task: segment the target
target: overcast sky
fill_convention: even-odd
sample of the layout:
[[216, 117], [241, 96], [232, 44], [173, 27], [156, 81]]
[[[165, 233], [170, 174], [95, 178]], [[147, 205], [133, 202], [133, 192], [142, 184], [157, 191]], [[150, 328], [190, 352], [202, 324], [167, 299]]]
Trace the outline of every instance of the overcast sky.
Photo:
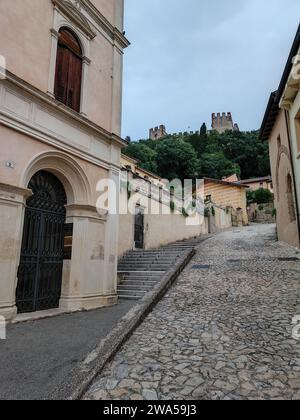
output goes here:
[[125, 52], [124, 65], [123, 137], [129, 135], [134, 140], [147, 137], [149, 128], [156, 125], [165, 124], [169, 133], [184, 131], [198, 130], [204, 121], [211, 127], [211, 113], [232, 111], [234, 121], [239, 124], [242, 130], [258, 129], [260, 125], [270, 93], [277, 88], [299, 23], [299, 0], [125, 0], [126, 17], [125, 22], [126, 35], [132, 44]]

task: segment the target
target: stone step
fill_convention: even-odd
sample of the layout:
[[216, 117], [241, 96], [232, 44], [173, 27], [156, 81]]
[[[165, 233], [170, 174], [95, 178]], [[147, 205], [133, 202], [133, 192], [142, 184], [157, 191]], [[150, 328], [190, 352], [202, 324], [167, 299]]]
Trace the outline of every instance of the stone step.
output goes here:
[[172, 262], [178, 258], [176, 255], [176, 257], [174, 256], [175, 257], [163, 258], [156, 258], [146, 257], [138, 259], [137, 259], [133, 257], [122, 259], [119, 263], [119, 264], [130, 263], [140, 263], [138, 264], [147, 263], [152, 263], [156, 262], [163, 263], [168, 263]]
[[175, 262], [182, 254], [199, 246], [201, 242], [198, 238], [187, 241], [182, 241], [167, 245], [164, 246], [159, 249], [130, 251], [120, 259], [118, 267], [118, 274], [120, 279], [120, 283], [118, 287], [118, 294], [120, 299], [133, 300], [140, 300], [145, 294], [153, 289]]
[[138, 276], [136, 277], [128, 277], [126, 276], [121, 279], [119, 284], [137, 284], [141, 283], [148, 284], [154, 284], [158, 283], [161, 279], [163, 277], [154, 277], [150, 278]]
[[147, 258], [145, 259], [150, 259], [150, 258], [154, 259], [157, 258], [161, 259], [166, 258], [164, 259], [173, 258], [179, 255], [181, 253], [177, 252], [175, 253], [171, 253], [153, 254], [143, 254], [135, 255], [134, 253], [132, 254], [127, 254], [123, 256], [120, 260], [121, 261], [125, 259], [132, 258], [137, 260]]
[[177, 251], [176, 252], [172, 252], [168, 253], [167, 252], [163, 253], [157, 253], [153, 254], [149, 253], [139, 253], [137, 254], [133, 253], [124, 255], [120, 260], [120, 261], [125, 258], [133, 258], [137, 259], [142, 258], [172, 258], [180, 255], [182, 253]]
[[141, 290], [131, 289], [122, 289], [120, 294], [123, 296], [129, 296], [141, 298], [145, 295], [146, 292]]
[[118, 295], [119, 300], [126, 300], [137, 301], [141, 299], [141, 297], [136, 296], [124, 295], [120, 293]]
[[165, 245], [160, 248], [160, 250], [165, 249], [172, 249], [178, 247], [178, 248], [183, 247], [189, 246], [193, 244], [187, 243], [173, 243], [175, 244]]
[[118, 274], [122, 275], [123, 277], [127, 276], [128, 277], [133, 277], [131, 276], [138, 277], [150, 278], [153, 277], [159, 277], [166, 272], [162, 271], [160, 272], [144, 271], [128, 271], [124, 270], [126, 271], [118, 271]]
[[180, 251], [188, 249], [191, 249], [195, 247], [195, 245], [189, 245], [185, 246], [178, 246], [169, 248], [165, 248], [171, 251]]
[[166, 271], [170, 266], [170, 264], [165, 264], [163, 265], [157, 264], [153, 263], [155, 264], [123, 264], [119, 265], [118, 270], [121, 271], [144, 271]]
[[156, 272], [144, 270], [142, 271], [134, 271], [127, 270], [123, 271], [118, 271], [118, 274], [122, 276], [133, 277], [131, 276], [138, 277], [159, 277], [165, 273], [165, 271]]
[[176, 259], [171, 259], [167, 261], [148, 260], [146, 261], [141, 261], [133, 260], [128, 262], [120, 261], [118, 265], [118, 266], [125, 265], [137, 265], [141, 266], [150, 265], [168, 265], [174, 261]]
[[122, 281], [122, 283], [118, 287], [126, 285], [127, 286], [147, 286], [152, 287], [156, 285], [159, 281], [150, 281], [142, 279], [132, 280], [131, 280], [126, 279]]
[[118, 286], [118, 293], [124, 291], [129, 291], [138, 292], [142, 291], [143, 292], [147, 292], [153, 289], [153, 285], [145, 285], [141, 283], [137, 285], [131, 285], [126, 283], [122, 283], [122, 284]]
[[151, 265], [156, 263], [157, 264], [169, 264], [171, 261], [171, 263], [177, 258], [171, 258], [167, 260], [162, 260], [162, 261], [154, 259], [148, 259], [144, 261], [140, 261], [136, 259], [135, 259], [124, 261], [121, 260], [119, 263], [119, 265], [123, 264], [127, 262], [141, 265], [144, 264], [151, 264]]
[[165, 272], [154, 272], [149, 273], [141, 272], [132, 272], [128, 273], [124, 272], [119, 272], [120, 277], [124, 279], [128, 278], [129, 279], [137, 278], [140, 279], [146, 279], [153, 280], [161, 278], [162, 276]]
[[167, 272], [170, 267], [171, 266], [165, 267], [167, 268], [159, 267], [154, 267], [156, 266], [150, 267], [151, 266], [143, 267], [143, 268], [138, 266], [134, 267], [128, 266], [129, 265], [122, 267], [118, 268], [120, 269], [119, 274], [131, 272], [134, 273], [142, 274], [140, 273], [146, 272], [150, 270], [155, 274], [158, 274], [156, 275], [163, 273], [163, 274]]
[[161, 248], [158, 250], [139, 250], [127, 252], [124, 256], [127, 255], [133, 255], [146, 254], [153, 255], [166, 254], [170, 253], [171, 254], [176, 252], [176, 249], [172, 248], [172, 249], [165, 248]]

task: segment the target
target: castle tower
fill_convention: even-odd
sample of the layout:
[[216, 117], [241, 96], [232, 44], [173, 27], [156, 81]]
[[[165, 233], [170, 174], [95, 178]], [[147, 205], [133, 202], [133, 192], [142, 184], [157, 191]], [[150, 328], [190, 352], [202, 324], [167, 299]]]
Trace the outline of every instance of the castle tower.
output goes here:
[[235, 131], [239, 131], [239, 129], [238, 124], [234, 124], [233, 121], [232, 115], [229, 111], [227, 114], [223, 112], [222, 114], [220, 113], [215, 114], [214, 112], [212, 115], [212, 129], [217, 131], [221, 134], [228, 130]]
[[166, 137], [167, 136], [166, 127], [163, 125], [158, 126], [160, 127], [151, 128], [149, 131], [149, 138], [152, 140], [158, 140]]

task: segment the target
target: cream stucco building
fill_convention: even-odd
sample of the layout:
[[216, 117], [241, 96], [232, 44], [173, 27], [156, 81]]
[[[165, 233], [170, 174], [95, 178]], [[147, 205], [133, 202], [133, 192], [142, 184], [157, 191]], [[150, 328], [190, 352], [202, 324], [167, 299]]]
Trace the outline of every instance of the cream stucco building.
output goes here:
[[123, 51], [129, 44], [123, 33], [123, 0], [0, 0], [0, 51], [2, 68], [6, 64], [6, 74], [2, 71], [0, 85], [0, 312], [10, 321], [20, 312], [30, 312], [59, 307], [64, 310], [92, 309], [117, 303], [118, 217], [96, 211], [98, 181], [107, 177], [119, 184], [121, 148], [125, 145], [121, 138], [122, 67]]
[[271, 176], [267, 176], [265, 177], [255, 178], [243, 180], [239, 181], [239, 183], [243, 185], [247, 185], [251, 191], [255, 191], [259, 189], [266, 189], [273, 193], [273, 183], [272, 178]]
[[249, 221], [247, 211], [247, 201], [246, 192], [248, 187], [239, 183], [235, 181], [228, 181], [231, 177], [226, 180], [218, 180], [209, 178], [205, 178], [205, 196], [207, 200], [219, 205], [225, 208], [230, 208], [233, 213], [237, 216], [237, 213], [240, 213], [240, 222], [244, 225], [248, 225]]
[[299, 26], [284, 72], [277, 91], [272, 93], [266, 111], [261, 129], [260, 136], [262, 140], [269, 141], [271, 165], [277, 215], [278, 235], [280, 240], [284, 241], [294, 246], [300, 247], [300, 216], [299, 212], [300, 196], [300, 133], [299, 129], [300, 113], [300, 26]]

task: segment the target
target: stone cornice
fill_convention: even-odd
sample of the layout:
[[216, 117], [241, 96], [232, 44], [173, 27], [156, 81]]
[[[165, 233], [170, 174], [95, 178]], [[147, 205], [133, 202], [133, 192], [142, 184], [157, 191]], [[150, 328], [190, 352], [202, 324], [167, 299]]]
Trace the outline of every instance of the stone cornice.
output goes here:
[[122, 48], [127, 48], [130, 44], [129, 40], [121, 33], [119, 29], [113, 26], [103, 15], [92, 3], [90, 0], [78, 0], [80, 3], [100, 27], [113, 39], [119, 43]]
[[25, 204], [25, 202], [31, 195], [32, 197], [32, 191], [29, 189], [21, 188], [21, 187], [3, 183], [0, 183], [0, 199], [7, 201], [15, 202], [20, 204]]
[[[90, 0], [77, 0], [77, 3], [83, 8], [84, 8], [88, 15], [92, 17], [95, 22], [108, 34], [110, 38], [114, 41], [123, 49], [128, 47], [130, 43], [125, 36], [121, 33], [119, 29], [113, 26], [102, 14], [91, 2]], [[93, 28], [88, 20], [74, 4], [69, 0], [51, 0], [55, 7], [75, 24], [91, 39], [95, 38], [97, 34], [95, 29]]]
[[284, 91], [281, 98], [280, 105], [281, 108], [288, 110], [291, 108], [298, 93], [300, 89], [300, 50], [299, 50], [297, 55], [293, 58], [293, 66], [288, 78]]
[[104, 140], [118, 144], [121, 148], [127, 146], [127, 142], [117, 135], [109, 132], [104, 129], [70, 108], [59, 102], [55, 99], [19, 78], [11, 72], [7, 71], [6, 74], [6, 80], [18, 87], [22, 89], [34, 97], [53, 107], [58, 110], [62, 113], [72, 118], [83, 125], [87, 129], [93, 131], [96, 135], [100, 135]]
[[96, 31], [92, 28], [90, 24], [86, 18], [75, 5], [68, 0], [52, 0], [52, 2], [57, 9], [59, 10], [87, 35], [90, 39], [92, 39], [96, 37]]
[[29, 189], [24, 188], [17, 186], [12, 185], [3, 183], [0, 183], [0, 190], [1, 190], [15, 194], [21, 195], [25, 197], [26, 198], [30, 197], [32, 195], [32, 191]]
[[107, 221], [107, 214], [101, 214], [98, 212], [96, 207], [89, 205], [78, 205], [72, 204], [74, 205], [68, 205], [66, 206], [67, 212], [67, 217], [74, 217], [87, 218], [105, 222]]

